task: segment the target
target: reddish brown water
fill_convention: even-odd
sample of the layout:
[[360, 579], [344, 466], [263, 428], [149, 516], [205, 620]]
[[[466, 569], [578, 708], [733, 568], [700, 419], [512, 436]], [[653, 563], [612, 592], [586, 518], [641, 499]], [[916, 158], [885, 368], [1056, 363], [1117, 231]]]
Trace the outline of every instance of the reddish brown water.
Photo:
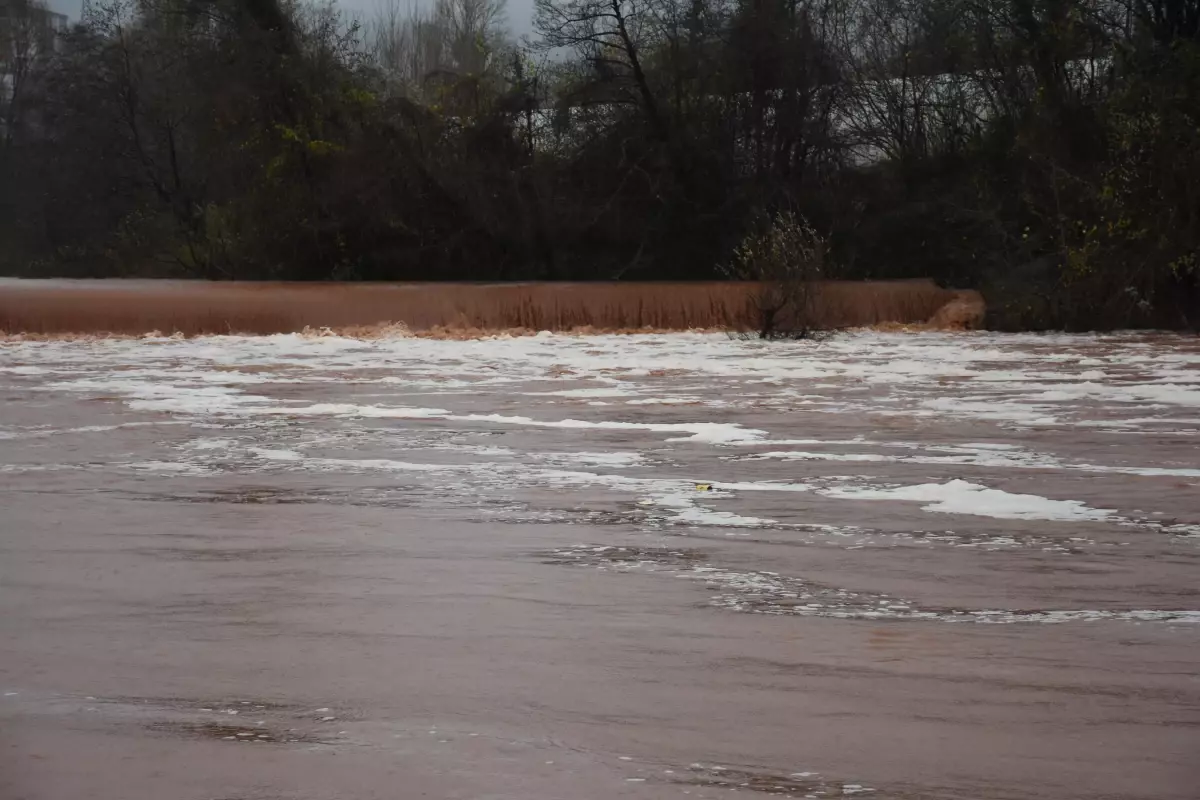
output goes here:
[[[387, 798], [557, 799], [766, 797], [1195, 799], [1200, 781], [1200, 349], [1194, 340], [1146, 337], [870, 336], [776, 347], [697, 336], [444, 342], [277, 338], [23, 343], [0, 346], [0, 797], [15, 800], [337, 800]], [[938, 497], [900, 500], [897, 489]]]
[[[631, 283], [417, 284], [204, 282], [143, 280], [0, 280], [0, 332], [33, 334], [113, 332], [139, 334], [154, 331], [200, 334], [297, 332], [307, 327], [351, 328], [401, 323], [416, 332], [445, 327], [455, 331], [526, 329], [531, 331], [589, 329], [612, 331], [635, 329], [681, 330], [760, 326], [756, 303], [762, 289], [755, 283]], [[962, 294], [938, 287], [928, 280], [865, 282], [826, 282], [818, 285], [814, 300], [821, 313], [810, 321], [835, 327], [926, 322], [945, 304]]]

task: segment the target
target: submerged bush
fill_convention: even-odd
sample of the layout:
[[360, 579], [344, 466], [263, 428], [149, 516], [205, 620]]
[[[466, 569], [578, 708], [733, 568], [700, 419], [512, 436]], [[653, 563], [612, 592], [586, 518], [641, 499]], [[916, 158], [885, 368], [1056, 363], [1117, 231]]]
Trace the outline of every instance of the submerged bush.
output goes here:
[[827, 240], [813, 229], [806, 220], [790, 212], [780, 212], [766, 224], [760, 223], [734, 250], [732, 261], [725, 273], [732, 279], [760, 283], [761, 287], [750, 300], [759, 338], [811, 338], [820, 331], [819, 312], [817, 305], [818, 282], [829, 277], [829, 249]]

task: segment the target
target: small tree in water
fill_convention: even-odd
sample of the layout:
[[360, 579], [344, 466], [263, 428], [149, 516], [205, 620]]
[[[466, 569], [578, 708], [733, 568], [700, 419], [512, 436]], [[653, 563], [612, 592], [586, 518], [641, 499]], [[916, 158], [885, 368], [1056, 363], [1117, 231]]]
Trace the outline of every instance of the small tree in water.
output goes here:
[[732, 262], [724, 271], [733, 280], [754, 282], [760, 285], [750, 299], [750, 311], [755, 321], [758, 337], [762, 339], [803, 339], [816, 337], [822, 330], [817, 306], [818, 282], [828, 277], [828, 241], [809, 225], [807, 221], [791, 212], [780, 212], [765, 225], [757, 226], [734, 251]]

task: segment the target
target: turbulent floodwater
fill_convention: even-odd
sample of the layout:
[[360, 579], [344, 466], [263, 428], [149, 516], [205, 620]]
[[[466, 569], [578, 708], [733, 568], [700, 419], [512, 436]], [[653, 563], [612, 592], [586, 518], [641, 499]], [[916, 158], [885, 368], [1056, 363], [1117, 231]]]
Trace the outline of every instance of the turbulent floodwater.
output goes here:
[[453, 798], [576, 799], [756, 796], [914, 798], [1196, 798], [1200, 763], [1200, 340], [1157, 336], [846, 335], [825, 343], [766, 344], [693, 334], [581, 337], [543, 336], [469, 341], [284, 336], [29, 342], [0, 344], [0, 632], [0, 796], [33, 800]]

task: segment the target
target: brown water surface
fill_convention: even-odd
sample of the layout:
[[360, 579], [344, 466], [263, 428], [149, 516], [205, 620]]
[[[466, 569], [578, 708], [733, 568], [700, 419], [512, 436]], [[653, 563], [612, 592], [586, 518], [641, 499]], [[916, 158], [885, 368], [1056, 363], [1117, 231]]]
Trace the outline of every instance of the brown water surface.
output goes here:
[[291, 336], [7, 343], [0, 353], [0, 794], [14, 800], [285, 800], [814, 797], [1194, 800], [1200, 779], [1200, 345], [1187, 338], [872, 334], [773, 346], [716, 336], [538, 337], [467, 342]]

